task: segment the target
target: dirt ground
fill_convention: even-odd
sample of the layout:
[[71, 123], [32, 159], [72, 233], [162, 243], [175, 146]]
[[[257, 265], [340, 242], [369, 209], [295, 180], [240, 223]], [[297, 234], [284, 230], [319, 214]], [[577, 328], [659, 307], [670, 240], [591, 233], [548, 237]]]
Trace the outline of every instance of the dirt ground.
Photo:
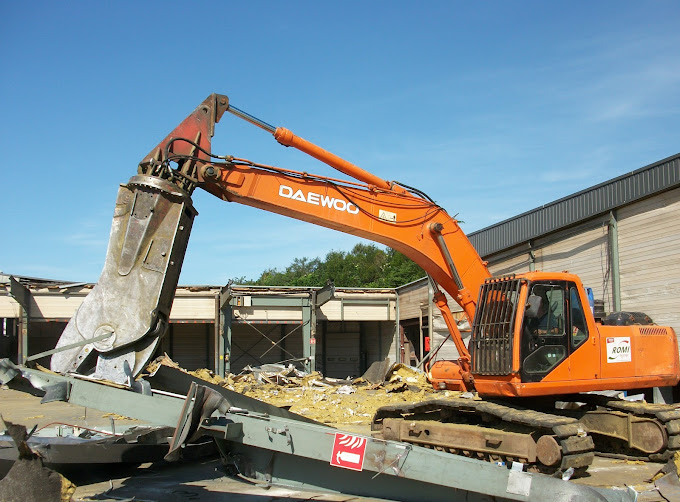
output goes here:
[[[375, 499], [290, 490], [279, 488], [266, 489], [224, 475], [219, 460], [215, 458], [197, 462], [176, 464], [156, 463], [131, 468], [101, 469], [89, 469], [85, 472], [70, 473], [70, 477], [78, 486], [75, 495], [76, 501], [133, 499], [139, 501], [207, 501], [224, 498], [236, 502], [260, 502], [273, 501], [292, 502], [312, 500], [335, 502], [346, 501], [370, 501]], [[0, 414], [8, 421], [25, 424], [30, 430], [36, 424], [41, 427], [54, 422], [60, 422], [89, 427], [110, 427], [111, 419], [115, 421], [116, 429], [142, 424], [142, 422], [61, 402], [40, 404], [40, 398], [11, 389], [1, 389], [0, 394]], [[639, 494], [639, 502], [652, 502], [664, 500], [648, 480], [661, 468], [661, 464], [629, 462], [598, 457], [590, 468], [588, 475], [573, 482], [595, 486], [610, 487], [632, 486]]]
[[4, 388], [0, 392], [0, 415], [8, 421], [25, 425], [29, 431], [34, 425], [42, 428], [52, 423], [60, 423], [85, 427], [110, 429], [112, 420], [116, 429], [123, 429], [144, 424], [140, 420], [121, 416], [114, 413], [105, 413], [94, 409], [61, 402], [55, 402], [40, 404], [40, 398], [25, 392]]

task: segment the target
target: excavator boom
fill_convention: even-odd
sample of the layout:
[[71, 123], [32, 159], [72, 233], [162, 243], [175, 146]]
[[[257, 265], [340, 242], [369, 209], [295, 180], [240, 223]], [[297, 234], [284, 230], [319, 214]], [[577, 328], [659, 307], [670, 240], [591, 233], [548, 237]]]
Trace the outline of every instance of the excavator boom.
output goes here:
[[[139, 174], [120, 188], [104, 270], [98, 283], [68, 324], [57, 345], [57, 353], [52, 357], [51, 368], [57, 372], [81, 371], [97, 357], [95, 376], [122, 383], [131, 382], [151, 356], [165, 330], [195, 211], [191, 202], [191, 194], [197, 186], [226, 201], [241, 203], [369, 239], [396, 249], [421, 266], [462, 308], [471, 321], [474, 316], [477, 289], [491, 274], [453, 217], [421, 192], [380, 178], [283, 128], [276, 128], [230, 105], [227, 96], [212, 94], [139, 163]], [[297, 148], [354, 179], [343, 180], [259, 164], [243, 159], [212, 154], [210, 144], [215, 125], [227, 110], [271, 133], [280, 144]], [[437, 291], [436, 298], [461, 356], [463, 370], [468, 369], [469, 356], [443, 294]]]

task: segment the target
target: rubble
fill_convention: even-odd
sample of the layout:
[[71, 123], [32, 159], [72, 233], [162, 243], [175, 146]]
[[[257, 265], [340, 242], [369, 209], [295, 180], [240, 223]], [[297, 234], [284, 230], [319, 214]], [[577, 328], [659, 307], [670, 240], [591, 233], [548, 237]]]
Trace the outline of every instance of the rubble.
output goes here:
[[667, 500], [680, 500], [680, 452], [676, 451], [664, 466], [651, 480], [661, 495]]
[[[31, 452], [39, 456], [44, 465], [59, 472], [71, 466], [127, 464], [131, 465], [146, 462], [161, 461], [167, 452], [169, 441], [175, 430], [171, 427], [146, 425], [121, 428], [117, 431], [113, 419], [109, 430], [102, 428], [96, 429], [72, 424], [54, 423], [40, 429], [36, 426], [21, 444], [27, 448], [24, 453]], [[21, 449], [15, 447], [16, 441], [11, 427], [18, 427], [7, 422], [7, 432], [0, 434], [0, 467], [4, 468], [24, 456]], [[183, 450], [188, 459], [202, 454], [215, 452], [211, 441], [205, 440], [187, 445]]]
[[354, 426], [369, 426], [375, 411], [382, 406], [406, 402], [410, 403], [426, 400], [436, 394], [438, 398], [459, 397], [460, 393], [452, 391], [442, 393], [433, 389], [424, 372], [401, 364], [391, 365], [380, 378], [373, 375], [370, 381], [364, 377], [349, 380], [324, 377], [320, 372], [304, 373], [291, 365], [271, 364], [255, 367], [247, 367], [238, 375], [231, 374], [221, 377], [206, 369], [191, 371], [184, 370], [166, 355], [152, 361], [146, 370], [153, 375], [160, 365], [169, 366], [221, 387], [290, 411], [315, 421], [335, 427]]
[[69, 502], [77, 486], [59, 473], [44, 466], [42, 457], [31, 449], [28, 442], [35, 429], [28, 433], [25, 426], [5, 421], [6, 428], [18, 451], [18, 458], [4, 478], [0, 480], [0, 499], [4, 502], [20, 502], [36, 500], [47, 502]]

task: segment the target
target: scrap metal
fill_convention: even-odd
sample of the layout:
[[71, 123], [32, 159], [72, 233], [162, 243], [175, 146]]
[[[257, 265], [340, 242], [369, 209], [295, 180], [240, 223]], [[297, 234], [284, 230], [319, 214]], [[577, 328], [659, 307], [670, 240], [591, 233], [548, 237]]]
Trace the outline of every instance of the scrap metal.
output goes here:
[[[429, 500], [496, 500], [541, 501], [551, 499], [574, 501], [633, 502], [636, 496], [632, 492], [583, 486], [540, 474], [517, 471], [482, 461], [461, 457], [400, 442], [358, 435], [291, 417], [281, 417], [236, 406], [230, 400], [232, 394], [192, 382], [185, 399], [166, 395], [142, 395], [129, 390], [68, 376], [56, 375], [15, 365], [8, 360], [1, 360], [0, 365], [0, 382], [7, 383], [13, 379], [22, 377], [30, 381], [36, 388], [44, 390], [54, 385], [67, 385], [65, 399], [69, 402], [176, 427], [170, 451], [175, 451], [188, 439], [197, 434], [213, 435], [225, 461], [237, 474], [264, 484], [303, 488], [314, 488], [341, 493], [406, 501], [421, 501], [424, 492]], [[332, 457], [337, 433], [356, 438], [365, 446], [363, 462], [359, 471], [332, 466]]]

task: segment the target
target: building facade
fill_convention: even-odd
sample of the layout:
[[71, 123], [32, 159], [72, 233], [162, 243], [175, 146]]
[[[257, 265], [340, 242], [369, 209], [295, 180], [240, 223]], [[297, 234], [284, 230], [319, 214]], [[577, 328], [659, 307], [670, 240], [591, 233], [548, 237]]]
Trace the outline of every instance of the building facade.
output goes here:
[[[272, 288], [240, 286], [190, 286], [177, 289], [170, 316], [169, 328], [159, 345], [158, 354], [166, 353], [183, 367], [190, 370], [208, 368], [219, 374], [238, 373], [246, 367], [281, 362], [294, 364], [309, 371], [319, 370], [328, 376], [343, 378], [360, 376], [372, 362], [390, 357], [393, 362], [398, 352], [397, 307], [396, 291], [388, 289], [307, 288]], [[31, 357], [54, 348], [62, 332], [94, 284], [74, 284], [22, 277], [0, 276], [0, 314], [0, 356], [22, 362]], [[40, 365], [49, 366], [49, 355], [36, 360]]]

